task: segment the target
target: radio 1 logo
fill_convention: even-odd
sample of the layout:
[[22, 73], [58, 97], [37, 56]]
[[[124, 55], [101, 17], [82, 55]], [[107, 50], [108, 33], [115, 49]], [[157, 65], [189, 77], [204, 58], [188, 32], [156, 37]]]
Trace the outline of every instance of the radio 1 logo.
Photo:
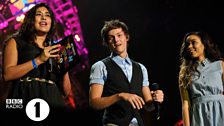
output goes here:
[[6, 99], [6, 108], [9, 109], [22, 109], [23, 107], [23, 100], [21, 99]]

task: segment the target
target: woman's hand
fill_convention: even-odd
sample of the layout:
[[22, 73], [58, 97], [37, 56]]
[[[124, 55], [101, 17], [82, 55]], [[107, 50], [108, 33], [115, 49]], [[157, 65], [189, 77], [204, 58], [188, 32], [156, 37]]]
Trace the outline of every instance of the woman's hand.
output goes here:
[[47, 61], [49, 58], [54, 57], [58, 57], [59, 56], [58, 53], [60, 50], [61, 45], [59, 44], [51, 46], [49, 46], [45, 47], [39, 57], [38, 56], [39, 59], [42, 63]]

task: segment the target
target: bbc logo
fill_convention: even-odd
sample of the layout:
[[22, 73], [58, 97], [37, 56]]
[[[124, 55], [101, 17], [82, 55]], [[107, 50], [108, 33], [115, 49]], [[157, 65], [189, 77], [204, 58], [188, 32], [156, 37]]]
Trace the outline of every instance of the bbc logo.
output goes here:
[[6, 99], [6, 104], [22, 104], [22, 99]]

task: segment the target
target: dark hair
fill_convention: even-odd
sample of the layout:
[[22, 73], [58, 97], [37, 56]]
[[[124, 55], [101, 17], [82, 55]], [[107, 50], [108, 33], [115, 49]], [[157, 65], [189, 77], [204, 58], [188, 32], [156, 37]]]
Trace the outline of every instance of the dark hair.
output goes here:
[[103, 40], [103, 45], [108, 46], [108, 32], [114, 29], [121, 28], [122, 28], [122, 29], [127, 37], [129, 38], [129, 33], [127, 25], [123, 22], [119, 21], [118, 19], [113, 19], [115, 20], [106, 21], [105, 20], [104, 25], [102, 29], [101, 30], [101, 36]]
[[219, 49], [217, 44], [212, 41], [210, 36], [206, 33], [205, 32], [201, 32], [197, 31], [198, 32], [190, 32], [186, 34], [185, 35], [183, 39], [181, 48], [180, 53], [180, 58], [181, 66], [180, 64], [179, 82], [180, 86], [184, 86], [187, 87], [191, 82], [191, 77], [193, 72], [198, 72], [200, 75], [199, 71], [197, 71], [198, 61], [197, 63], [196, 59], [192, 58], [188, 49], [189, 43], [188, 45], [187, 38], [191, 35], [195, 35], [199, 37], [200, 37], [201, 41], [205, 48], [204, 53], [205, 51], [205, 57], [209, 59], [212, 62], [219, 60], [223, 57], [221, 57], [221, 52]]
[[45, 7], [49, 11], [51, 18], [52, 21], [50, 30], [47, 35], [47, 38], [45, 39], [52, 40], [53, 36], [54, 32], [55, 34], [56, 25], [55, 16], [53, 12], [49, 6], [44, 3], [39, 3], [37, 4], [28, 11], [27, 12], [25, 16], [24, 20], [19, 31], [19, 35], [20, 37], [28, 42], [33, 42], [35, 37], [36, 32], [34, 24], [35, 22], [35, 14], [37, 9], [41, 7]]

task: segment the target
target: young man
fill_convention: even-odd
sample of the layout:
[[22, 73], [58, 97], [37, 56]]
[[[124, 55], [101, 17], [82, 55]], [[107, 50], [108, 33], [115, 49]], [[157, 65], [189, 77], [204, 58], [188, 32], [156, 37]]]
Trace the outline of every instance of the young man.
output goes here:
[[111, 21], [106, 21], [101, 31], [101, 35], [104, 43], [111, 51], [111, 55], [102, 60], [97, 62], [93, 65], [91, 69], [90, 80], [90, 84], [89, 101], [91, 106], [96, 109], [105, 109], [104, 113], [103, 122], [103, 126], [126, 126], [131, 125], [138, 126], [142, 126], [144, 125], [139, 112], [143, 107], [147, 103], [152, 103], [153, 100], [157, 102], [163, 102], [163, 98], [164, 94], [161, 90], [157, 90], [152, 93], [149, 88], [148, 74], [146, 68], [141, 64], [132, 60], [128, 55], [127, 50], [129, 38], [128, 28], [125, 23], [118, 20], [109, 20]]

